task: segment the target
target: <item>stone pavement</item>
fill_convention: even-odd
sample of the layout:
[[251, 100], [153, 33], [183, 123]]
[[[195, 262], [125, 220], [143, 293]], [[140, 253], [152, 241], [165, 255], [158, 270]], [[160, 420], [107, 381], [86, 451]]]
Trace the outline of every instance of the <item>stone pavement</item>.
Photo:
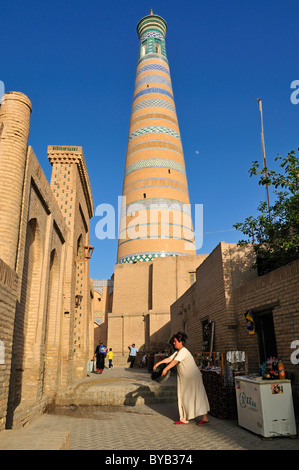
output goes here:
[[132, 405], [149, 404], [153, 403], [158, 404], [173, 402], [177, 402], [176, 379], [175, 374], [171, 374], [170, 378], [161, 385], [151, 379], [151, 374], [145, 369], [132, 369], [128, 367], [115, 367], [112, 369], [105, 369], [103, 374], [97, 374], [91, 373], [84, 379], [76, 380], [68, 389], [63, 391], [63, 394], [56, 398], [56, 405]]
[[[70, 398], [78, 398], [80, 388], [85, 402], [89, 399], [93, 399], [93, 393], [87, 391], [92, 389], [98, 392], [102, 389], [110, 390], [114, 387], [118, 394], [123, 385], [126, 392], [134, 385], [137, 396], [133, 397], [136, 401], [124, 406], [108, 404], [100, 406], [90, 404], [89, 406], [66, 402], [68, 406], [61, 406], [40, 417], [31, 424], [20, 430], [12, 431], [5, 431], [0, 434], [0, 449], [56, 449], [118, 451], [168, 451], [186, 451], [209, 450], [299, 450], [299, 438], [277, 437], [270, 440], [266, 440], [238, 426], [237, 420], [223, 420], [210, 416], [208, 425], [198, 427], [194, 419], [187, 425], [175, 425], [174, 421], [178, 419], [177, 403], [171, 398], [168, 403], [163, 396], [163, 403], [150, 403], [141, 395], [144, 387], [146, 392], [154, 385], [147, 370], [118, 368], [110, 370], [105, 369], [102, 375], [91, 374], [85, 379], [76, 383], [72, 388], [73, 395], [69, 389], [66, 394]], [[177, 378], [173, 375], [163, 386], [173, 387]], [[133, 396], [129, 390], [129, 398]]]

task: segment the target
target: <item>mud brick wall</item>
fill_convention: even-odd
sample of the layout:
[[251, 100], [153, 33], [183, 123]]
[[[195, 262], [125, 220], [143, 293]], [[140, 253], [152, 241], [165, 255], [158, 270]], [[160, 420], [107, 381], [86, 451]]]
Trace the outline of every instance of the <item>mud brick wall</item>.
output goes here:
[[10, 376], [13, 338], [13, 331], [16, 303], [16, 296], [18, 277], [15, 272], [0, 259], [0, 431], [5, 429], [6, 418]]
[[238, 342], [238, 347], [244, 349], [248, 352], [249, 360], [249, 366], [251, 370], [256, 372], [259, 364], [259, 355], [256, 335], [249, 335], [247, 329], [243, 327], [245, 321], [243, 315], [247, 310], [252, 309], [258, 312], [272, 310], [278, 356], [282, 358], [287, 372], [292, 379], [294, 395], [299, 399], [299, 364], [292, 363], [291, 356], [294, 351], [291, 347], [293, 341], [299, 340], [299, 261], [295, 261], [290, 265], [277, 269], [246, 284], [237, 288], [234, 292], [234, 306], [238, 320], [238, 328], [237, 332]]
[[171, 332], [175, 333], [180, 330], [185, 331], [188, 336], [187, 347], [193, 352], [202, 351], [203, 339], [203, 329], [202, 325], [205, 320], [213, 321], [215, 325], [214, 346], [213, 350], [222, 352], [235, 349], [237, 340], [236, 334], [237, 322], [233, 302], [233, 291], [235, 287], [256, 277], [256, 272], [250, 270], [249, 266], [253, 263], [252, 249], [241, 249], [235, 245], [221, 242], [196, 270], [196, 281], [171, 307]]

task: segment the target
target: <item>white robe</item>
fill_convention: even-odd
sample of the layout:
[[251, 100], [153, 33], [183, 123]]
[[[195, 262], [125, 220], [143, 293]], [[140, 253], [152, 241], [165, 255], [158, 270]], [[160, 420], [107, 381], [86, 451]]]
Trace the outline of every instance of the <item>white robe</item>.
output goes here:
[[174, 353], [170, 358], [180, 362], [177, 365], [177, 386], [178, 404], [180, 419], [182, 422], [206, 414], [210, 409], [208, 400], [204, 386], [201, 373], [195, 362], [191, 353], [184, 346], [182, 349]]

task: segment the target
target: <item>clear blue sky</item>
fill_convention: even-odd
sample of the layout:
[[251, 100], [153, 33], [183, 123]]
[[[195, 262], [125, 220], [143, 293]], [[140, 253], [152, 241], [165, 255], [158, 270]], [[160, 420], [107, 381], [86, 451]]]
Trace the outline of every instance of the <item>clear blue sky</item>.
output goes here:
[[[163, 17], [168, 25], [166, 44], [177, 111], [185, 158], [191, 205], [204, 204], [203, 248], [197, 253], [210, 253], [220, 241], [236, 243], [243, 236], [232, 228], [233, 224], [255, 214], [258, 202], [265, 199], [265, 192], [248, 173], [252, 160], [263, 161], [260, 134], [260, 116], [256, 97], [263, 100], [264, 126], [267, 163], [270, 168], [277, 154], [286, 155], [290, 150], [299, 148], [298, 122], [299, 118], [299, 106], [291, 103], [291, 81], [299, 79], [298, 60], [298, 0], [179, 0], [122, 1], [118, 0], [52, 1], [1, 0], [1, 46], [0, 79], [4, 82], [6, 91], [21, 91], [31, 99], [33, 106], [29, 143], [33, 148], [49, 182], [52, 169], [47, 159], [47, 145], [82, 145], [90, 177], [95, 207], [105, 202], [117, 207], [117, 198], [121, 195], [138, 49], [137, 22], [152, 11]], [[112, 275], [117, 252], [117, 239], [99, 241], [95, 235], [95, 227], [100, 217], [94, 217], [91, 222], [91, 243], [95, 248], [90, 267], [90, 275], [95, 279], [107, 279]]]

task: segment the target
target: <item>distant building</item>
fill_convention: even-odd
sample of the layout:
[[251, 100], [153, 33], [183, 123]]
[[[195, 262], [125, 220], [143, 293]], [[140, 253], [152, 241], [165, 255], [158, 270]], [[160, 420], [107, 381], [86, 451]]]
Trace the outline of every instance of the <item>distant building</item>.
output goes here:
[[101, 339], [106, 345], [107, 341], [108, 313], [112, 311], [113, 289], [113, 279], [108, 280], [96, 280], [92, 281], [93, 283], [94, 294], [93, 301], [93, 308], [94, 330], [94, 348]]

